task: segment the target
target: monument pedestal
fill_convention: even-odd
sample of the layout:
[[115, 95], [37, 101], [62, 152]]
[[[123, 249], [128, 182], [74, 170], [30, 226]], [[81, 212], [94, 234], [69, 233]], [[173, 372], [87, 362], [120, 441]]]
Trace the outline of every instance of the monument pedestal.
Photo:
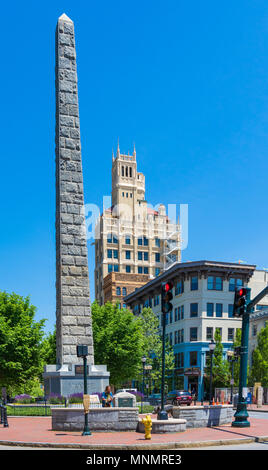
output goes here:
[[[62, 365], [45, 365], [43, 376], [44, 378], [44, 390], [45, 396], [52, 394], [58, 394], [65, 397], [75, 393], [84, 393], [84, 386], [83, 365], [79, 364], [66, 364]], [[87, 378], [88, 394], [102, 393], [107, 385], [109, 385], [109, 378], [110, 374], [107, 370], [107, 365], [88, 365]]]

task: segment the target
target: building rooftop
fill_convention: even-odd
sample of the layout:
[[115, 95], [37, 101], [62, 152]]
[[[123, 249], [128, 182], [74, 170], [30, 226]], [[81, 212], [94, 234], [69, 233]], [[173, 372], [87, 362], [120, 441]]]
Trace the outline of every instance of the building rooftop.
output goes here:
[[177, 278], [179, 274], [185, 273], [189, 274], [198, 272], [207, 274], [221, 271], [227, 276], [243, 274], [249, 280], [253, 273], [256, 267], [255, 265], [249, 265], [236, 263], [202, 260], [192, 262], [192, 261], [181, 263], [178, 262], [169, 269], [153, 279], [140, 288], [125, 297], [124, 302], [128, 303], [149, 294], [159, 287], [161, 283], [170, 280]]
[[256, 320], [262, 318], [268, 318], [268, 306], [267, 309], [263, 309], [255, 311], [255, 312], [250, 315], [250, 320], [253, 321], [251, 320]]

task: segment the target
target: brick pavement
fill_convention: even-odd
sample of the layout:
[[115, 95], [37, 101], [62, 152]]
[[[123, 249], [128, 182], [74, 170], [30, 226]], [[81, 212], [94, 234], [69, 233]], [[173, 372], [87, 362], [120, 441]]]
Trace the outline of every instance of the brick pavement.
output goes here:
[[0, 444], [16, 445], [20, 444], [38, 446], [65, 447], [103, 449], [144, 449], [153, 448], [157, 449], [173, 447], [178, 448], [209, 445], [254, 442], [261, 440], [268, 440], [268, 420], [264, 419], [249, 418], [251, 425], [249, 428], [232, 428], [231, 424], [210, 428], [206, 428], [188, 429], [183, 433], [152, 434], [152, 439], [149, 441], [145, 440], [144, 435], [140, 433], [132, 432], [95, 432], [90, 436], [82, 436], [80, 432], [51, 431], [51, 417], [9, 417], [9, 428], [4, 428], [0, 424]]

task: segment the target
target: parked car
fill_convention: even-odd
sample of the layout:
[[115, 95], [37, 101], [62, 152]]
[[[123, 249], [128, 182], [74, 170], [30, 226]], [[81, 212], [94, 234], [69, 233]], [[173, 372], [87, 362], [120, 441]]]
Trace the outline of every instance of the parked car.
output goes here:
[[172, 404], [175, 406], [185, 405], [190, 406], [193, 400], [192, 396], [191, 395], [188, 391], [177, 391], [172, 401]]
[[149, 395], [148, 399], [149, 403], [153, 406], [155, 406], [161, 403], [161, 394], [159, 393], [155, 393], [150, 395]]
[[150, 393], [149, 398], [156, 399], [161, 399], [161, 393], [152, 393], [154, 394], [151, 394]]

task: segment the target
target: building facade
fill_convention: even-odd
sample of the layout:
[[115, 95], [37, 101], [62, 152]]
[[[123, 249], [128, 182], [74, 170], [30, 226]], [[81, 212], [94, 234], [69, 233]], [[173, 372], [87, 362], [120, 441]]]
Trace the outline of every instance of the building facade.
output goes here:
[[250, 318], [249, 339], [249, 365], [252, 366], [252, 357], [254, 349], [256, 349], [258, 342], [257, 337], [258, 339], [258, 334], [260, 333], [261, 329], [266, 327], [268, 323], [268, 304], [265, 309], [265, 307], [264, 307], [260, 310], [258, 310], [252, 314], [251, 314]]
[[125, 287], [124, 283], [128, 283], [128, 292], [140, 287], [141, 279], [144, 283], [157, 276], [171, 265], [180, 261], [180, 246], [179, 225], [168, 218], [165, 206], [161, 204], [156, 209], [150, 208], [145, 198], [145, 176], [137, 170], [136, 152], [134, 147], [133, 155], [120, 154], [119, 144], [116, 155], [112, 160], [112, 182], [111, 207], [103, 212], [96, 225], [95, 234], [95, 298], [101, 304], [105, 303], [108, 299], [113, 302], [120, 300], [120, 295], [115, 294]]
[[252, 298], [267, 285], [266, 278], [263, 272], [255, 271], [255, 265], [205, 261], [196, 262], [178, 263], [155, 279], [125, 297], [124, 301], [132, 310], [137, 315], [141, 312], [143, 307], [150, 307], [158, 317], [160, 327], [162, 323], [161, 304], [161, 282], [173, 281], [173, 310], [166, 317], [166, 334], [173, 347], [175, 358], [175, 370], [172, 376], [172, 388], [190, 390], [194, 388], [198, 394], [198, 400], [202, 398], [204, 390], [204, 377], [206, 362], [206, 358], [209, 353], [209, 343], [214, 337], [216, 328], [220, 330], [225, 358], [227, 358], [227, 351], [232, 348], [237, 329], [242, 327], [242, 318], [233, 318], [234, 291], [236, 287], [245, 286], [251, 287], [254, 292]]
[[148, 276], [143, 274], [129, 274], [126, 277], [125, 273], [121, 273], [111, 272], [104, 279], [103, 287], [104, 299], [104, 303], [109, 302], [114, 303], [114, 301], [119, 302], [121, 308], [126, 308], [127, 306], [124, 302], [124, 297], [138, 288], [144, 285], [148, 280]]

